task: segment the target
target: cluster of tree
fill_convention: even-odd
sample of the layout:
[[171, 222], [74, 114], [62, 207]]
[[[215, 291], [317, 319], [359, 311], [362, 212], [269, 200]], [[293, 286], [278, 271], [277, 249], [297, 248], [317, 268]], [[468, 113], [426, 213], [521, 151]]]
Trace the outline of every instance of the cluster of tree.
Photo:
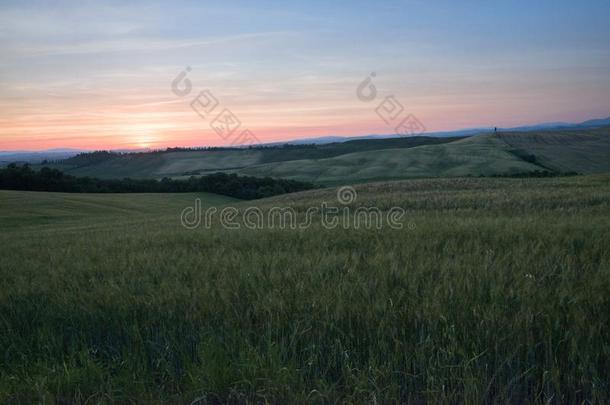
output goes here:
[[116, 152], [108, 151], [96, 151], [94, 152], [84, 152], [77, 155], [64, 160], [60, 163], [71, 165], [78, 167], [81, 167], [99, 163], [109, 160], [115, 157], [121, 156], [121, 154]]
[[226, 151], [233, 150], [237, 151], [247, 149], [265, 150], [266, 149], [314, 149], [320, 146], [316, 144], [287, 144], [268, 144], [252, 145], [241, 147], [214, 147], [210, 146], [194, 147], [168, 147], [164, 149], [157, 149], [145, 151], [124, 152], [107, 150], [103, 150], [88, 152], [83, 152], [62, 161], [65, 163], [79, 165], [96, 163], [116, 157], [133, 155], [154, 154], [173, 152], [215, 151]]
[[235, 174], [216, 173], [200, 177], [192, 177], [182, 180], [164, 178], [160, 181], [152, 179], [117, 179], [109, 180], [87, 177], [77, 177], [66, 174], [59, 170], [44, 167], [38, 171], [33, 170], [27, 165], [19, 166], [15, 164], [11, 164], [0, 170], [0, 189], [32, 191], [69, 192], [78, 193], [163, 193], [186, 192], [209, 192], [244, 199], [257, 199], [287, 193], [307, 190], [317, 187], [313, 184], [293, 180], [239, 176]]
[[549, 169], [543, 165], [538, 159], [538, 157], [534, 154], [529, 153], [526, 151], [519, 149], [512, 149], [514, 150], [509, 150], [509, 153], [511, 153], [517, 157], [529, 163], [531, 163], [539, 166], [543, 168], [544, 169]]
[[252, 145], [245, 148], [235, 147], [169, 147], [165, 149], [159, 149], [147, 151], [131, 152], [121, 152], [104, 150], [89, 152], [83, 152], [66, 159], [52, 162], [45, 160], [42, 164], [53, 163], [58, 163], [78, 167], [82, 167], [97, 164], [114, 158], [123, 157], [133, 157], [172, 152], [216, 151], [228, 151], [233, 150], [237, 151], [247, 149], [255, 149], [259, 150], [268, 149], [315, 149], [318, 145], [299, 145], [285, 144], [281, 145]]

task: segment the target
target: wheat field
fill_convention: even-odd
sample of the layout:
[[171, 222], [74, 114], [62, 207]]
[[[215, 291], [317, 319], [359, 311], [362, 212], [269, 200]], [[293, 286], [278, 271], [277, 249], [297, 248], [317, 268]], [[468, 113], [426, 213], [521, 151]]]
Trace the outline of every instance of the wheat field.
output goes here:
[[0, 278], [0, 402], [126, 403], [333, 403], [337, 402], [470, 403], [609, 403], [610, 394], [610, 176], [599, 175], [541, 179], [444, 179], [375, 183], [356, 187], [357, 197], [351, 206], [403, 207], [403, 229], [327, 229], [314, 220], [307, 229], [224, 229], [218, 222], [209, 228], [185, 229], [180, 222], [180, 211], [200, 197], [205, 207], [233, 205], [241, 211], [254, 204], [264, 211], [274, 207], [292, 207], [299, 215], [322, 201], [337, 205], [335, 189], [324, 189], [249, 202], [193, 194], [80, 196], [49, 193], [0, 191]]

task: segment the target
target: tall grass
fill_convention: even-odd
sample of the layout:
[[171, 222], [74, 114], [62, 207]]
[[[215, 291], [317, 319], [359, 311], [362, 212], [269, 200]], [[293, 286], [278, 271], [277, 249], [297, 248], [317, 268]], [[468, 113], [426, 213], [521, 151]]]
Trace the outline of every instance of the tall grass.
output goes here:
[[[414, 181], [361, 186], [356, 204], [403, 207], [408, 210], [403, 230], [327, 229], [317, 226], [302, 230], [225, 230], [218, 226], [190, 231], [181, 228], [178, 213], [161, 209], [153, 220], [125, 223], [83, 219], [80, 227], [69, 225], [12, 227], [0, 236], [0, 402], [231, 402], [383, 402], [554, 403], [577, 402], [609, 403], [610, 399], [610, 180], [608, 176], [546, 179], [493, 179]], [[321, 190], [262, 202], [262, 208], [288, 204], [299, 210], [323, 200], [333, 201], [333, 190]], [[23, 193], [11, 203], [18, 214], [24, 198], [37, 199], [37, 193]]]

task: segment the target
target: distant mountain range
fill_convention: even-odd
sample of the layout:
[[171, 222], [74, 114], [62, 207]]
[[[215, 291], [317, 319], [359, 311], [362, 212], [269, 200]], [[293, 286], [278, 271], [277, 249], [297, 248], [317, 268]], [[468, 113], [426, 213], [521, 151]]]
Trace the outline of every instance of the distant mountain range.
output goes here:
[[529, 126], [523, 126], [506, 129], [502, 130], [521, 131], [527, 131], [545, 129], [563, 129], [594, 128], [606, 126], [610, 126], [610, 117], [606, 118], [589, 120], [579, 123], [574, 124], [574, 123], [557, 122], [547, 123]]
[[[353, 140], [380, 139], [385, 139], [402, 137], [404, 135], [394, 134], [368, 134], [370, 135], [348, 136], [328, 136], [309, 138], [305, 138], [288, 141], [277, 142], [264, 144], [266, 146], [283, 145], [288, 144], [292, 145], [315, 144], [322, 144], [342, 142]], [[418, 136], [439, 137], [450, 137], [469, 136], [492, 131], [494, 128], [473, 128], [471, 129], [466, 129], [453, 131], [437, 132], [423, 133]]]
[[[606, 118], [589, 120], [579, 123], [553, 122], [524, 126], [505, 128], [498, 128], [498, 131], [519, 131], [519, 132], [540, 130], [594, 128], [606, 126], [610, 126], [610, 117]], [[383, 139], [399, 137], [402, 135], [394, 134], [369, 134], [371, 135], [353, 136], [329, 136], [298, 139], [285, 142], [279, 142], [267, 144], [268, 145], [295, 144], [293, 145], [304, 144], [321, 144], [337, 142], [342, 142], [359, 139]], [[422, 136], [441, 137], [470, 136], [492, 132], [495, 127], [480, 127], [478, 128], [471, 128], [451, 131], [429, 132], [421, 134]]]
[[45, 161], [53, 161], [62, 160], [77, 155], [78, 153], [85, 152], [84, 150], [65, 148], [67, 149], [53, 149], [42, 151], [5, 151], [7, 152], [0, 151], [0, 165], [13, 162], [26, 163], [32, 163], [36, 164]]
[[[10, 163], [24, 163], [39, 164], [45, 161], [49, 161], [50, 162], [64, 160], [82, 153], [91, 152], [91, 150], [68, 148], [57, 148], [40, 151], [0, 151], [0, 166]], [[150, 151], [150, 149], [120, 149], [114, 151], [119, 153], [142, 152]]]
[[[80, 153], [89, 152], [90, 150], [67, 148], [57, 148], [41, 151], [0, 151], [0, 166], [13, 162], [38, 164], [44, 161], [55, 161], [67, 159]], [[593, 119], [578, 123], [555, 122], [543, 123], [534, 125], [506, 128], [497, 128], [500, 132], [517, 131], [522, 132], [529, 131], [561, 129], [584, 129], [610, 126], [610, 117], [599, 119]], [[384, 139], [401, 137], [401, 135], [395, 134], [369, 134], [371, 135], [351, 136], [326, 136], [309, 138], [305, 138], [287, 141], [268, 143], [264, 144], [265, 146], [316, 144], [340, 143], [352, 140], [379, 139]], [[479, 128], [471, 128], [452, 131], [429, 132], [420, 135], [431, 137], [446, 137], [471, 136], [488, 133], [495, 129], [492, 127], [481, 127]], [[146, 152], [150, 149], [120, 149], [113, 151], [122, 153], [137, 152]]]

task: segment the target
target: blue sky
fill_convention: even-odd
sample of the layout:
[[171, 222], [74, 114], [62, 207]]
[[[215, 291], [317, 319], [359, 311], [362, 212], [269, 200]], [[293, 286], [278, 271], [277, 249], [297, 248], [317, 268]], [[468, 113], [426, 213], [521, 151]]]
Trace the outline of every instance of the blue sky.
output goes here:
[[376, 106], [358, 101], [354, 89], [373, 71], [380, 99], [391, 94], [430, 131], [483, 126], [510, 126], [547, 121], [578, 121], [610, 114], [610, 1], [569, 2], [565, 1], [479, 1], [291, 2], [287, 1], [97, 2], [1, 2], [0, 9], [0, 149], [39, 149], [64, 146], [88, 148], [227, 144], [189, 106], [189, 102], [170, 92], [170, 82], [187, 66], [193, 68], [189, 75], [195, 91], [208, 89], [263, 142], [311, 136], [386, 133], [394, 131], [374, 112]]

